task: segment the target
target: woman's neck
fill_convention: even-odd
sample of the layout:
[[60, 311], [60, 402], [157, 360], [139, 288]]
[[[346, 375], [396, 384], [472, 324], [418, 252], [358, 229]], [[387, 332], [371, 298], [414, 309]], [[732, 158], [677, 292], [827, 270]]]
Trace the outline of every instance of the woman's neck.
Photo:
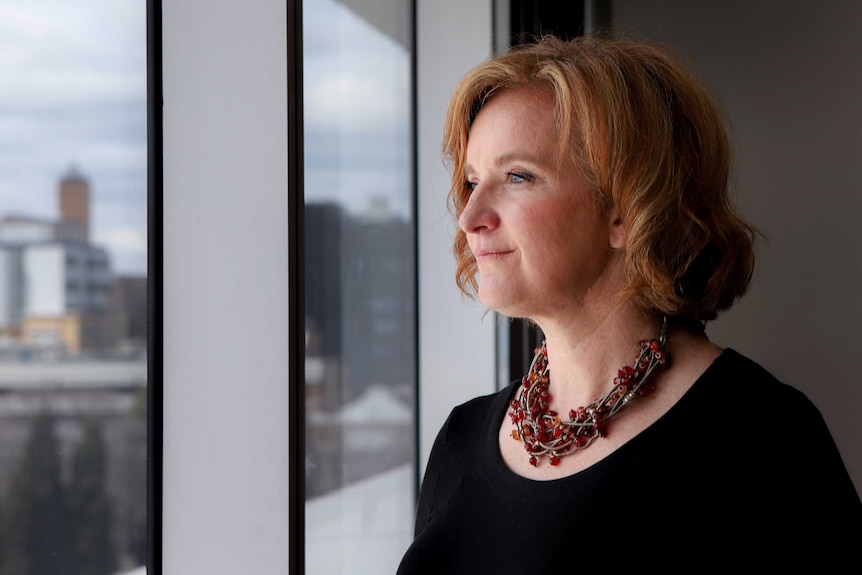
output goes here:
[[658, 337], [661, 327], [661, 316], [644, 313], [632, 304], [617, 304], [604, 310], [591, 305], [590, 310], [582, 309], [572, 317], [555, 317], [553, 321], [544, 321], [539, 324], [545, 336], [550, 374], [551, 408], [566, 414], [570, 408], [586, 405], [607, 392], [621, 367], [632, 364], [640, 349], [639, 341]]

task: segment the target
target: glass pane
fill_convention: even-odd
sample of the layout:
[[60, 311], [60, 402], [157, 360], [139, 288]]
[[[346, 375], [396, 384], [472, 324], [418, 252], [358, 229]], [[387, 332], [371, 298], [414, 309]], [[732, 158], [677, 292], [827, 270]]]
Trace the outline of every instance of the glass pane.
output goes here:
[[306, 232], [306, 562], [308, 574], [366, 574], [393, 573], [411, 540], [415, 495], [415, 285], [415, 238], [413, 209], [411, 75], [411, 2], [407, 0], [310, 0], [303, 2]]
[[146, 553], [146, 183], [146, 0], [5, 0], [0, 7], [0, 574], [9, 575], [71, 574], [108, 575], [142, 570]]

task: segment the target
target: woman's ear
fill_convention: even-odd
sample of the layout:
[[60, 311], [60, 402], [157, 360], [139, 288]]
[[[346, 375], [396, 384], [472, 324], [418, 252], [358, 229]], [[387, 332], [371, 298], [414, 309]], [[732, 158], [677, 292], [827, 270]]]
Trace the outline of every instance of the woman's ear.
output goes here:
[[609, 244], [612, 249], [617, 250], [621, 250], [625, 248], [627, 244], [626, 231], [619, 213], [616, 207], [612, 207], [609, 211], [608, 215], [609, 229]]
[[611, 208], [608, 212], [608, 244], [610, 244], [611, 249], [618, 250], [626, 249], [626, 229], [623, 225], [623, 220], [620, 216], [620, 212], [615, 208]]

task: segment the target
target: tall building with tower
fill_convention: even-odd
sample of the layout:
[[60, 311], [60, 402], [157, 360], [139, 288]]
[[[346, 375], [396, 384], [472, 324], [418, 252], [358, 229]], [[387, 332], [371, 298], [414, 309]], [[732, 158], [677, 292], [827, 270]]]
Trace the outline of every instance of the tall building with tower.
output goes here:
[[72, 228], [77, 227], [81, 235], [79, 239], [85, 243], [89, 242], [89, 223], [90, 189], [89, 182], [79, 171], [76, 166], [72, 166], [69, 170], [61, 179], [59, 184], [58, 197], [60, 220], [65, 225]]
[[89, 181], [73, 166], [60, 180], [58, 187], [59, 219], [55, 220], [18, 215], [7, 215], [0, 219], [0, 333], [32, 348], [75, 354], [88, 349], [98, 350], [108, 346], [116, 337], [115, 319], [108, 313], [113, 280], [107, 249], [89, 243]]

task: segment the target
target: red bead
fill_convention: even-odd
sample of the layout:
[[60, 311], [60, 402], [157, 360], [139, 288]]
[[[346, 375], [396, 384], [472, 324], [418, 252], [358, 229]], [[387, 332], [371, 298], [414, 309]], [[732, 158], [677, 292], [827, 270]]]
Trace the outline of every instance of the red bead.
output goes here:
[[636, 387], [642, 396], [655, 389], [651, 381], [646, 381], [649, 370], [657, 366], [667, 369], [670, 359], [666, 347], [666, 341], [661, 337], [651, 340], [642, 340], [640, 344], [641, 350], [630, 366], [623, 366], [613, 380], [614, 386], [611, 393], [587, 406], [568, 410], [568, 421], [563, 423], [557, 412], [548, 409], [553, 397], [551, 393], [547, 349], [544, 344], [536, 349], [536, 356], [531, 370], [522, 380], [523, 385], [517, 398], [510, 401], [511, 409], [508, 414], [517, 428], [512, 434], [517, 440], [519, 435], [529, 456], [530, 465], [537, 466], [542, 454], [548, 454], [551, 465], [559, 465], [560, 456], [549, 449], [573, 450], [588, 446], [595, 438], [605, 436], [604, 420], [626, 404], [622, 402]]

